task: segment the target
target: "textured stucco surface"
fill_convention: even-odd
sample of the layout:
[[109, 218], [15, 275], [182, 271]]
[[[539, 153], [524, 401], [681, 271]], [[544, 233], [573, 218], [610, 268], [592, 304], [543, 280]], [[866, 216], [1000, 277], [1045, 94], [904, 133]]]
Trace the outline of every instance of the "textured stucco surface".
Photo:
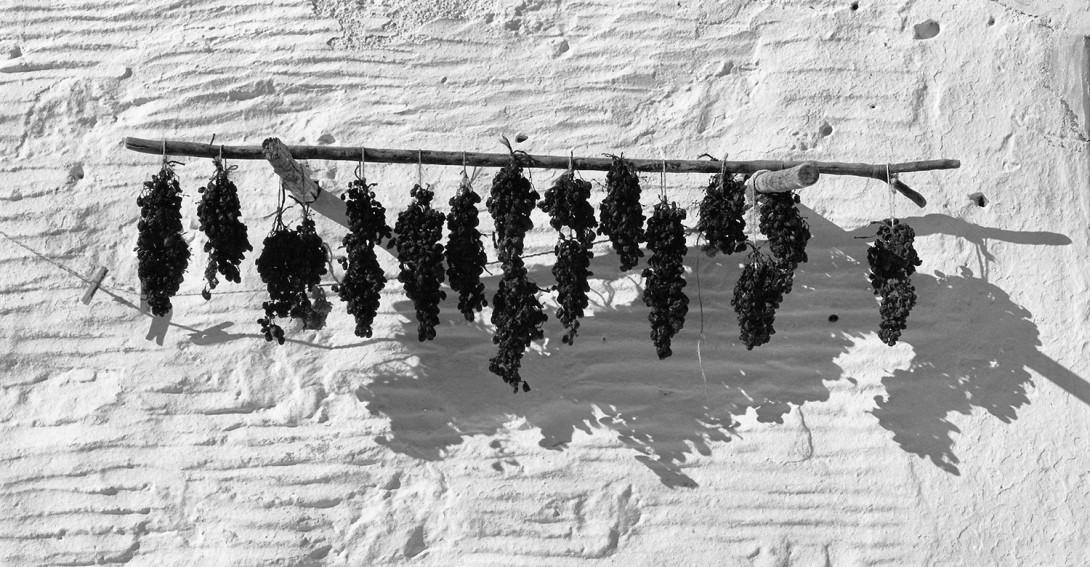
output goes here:
[[[542, 0], [56, 1], [0, 3], [0, 521], [1, 565], [367, 565], [384, 563], [442, 565], [1084, 565], [1090, 548], [1088, 286], [1090, 194], [1090, 20], [1084, 0], [866, 1], [659, 2]], [[865, 278], [868, 223], [889, 213], [888, 197], [878, 182], [829, 176], [802, 194], [814, 235], [794, 291], [782, 305], [773, 342], [748, 353], [739, 343], [729, 297], [739, 270], [735, 259], [688, 254], [691, 313], [668, 361], [653, 356], [637, 275], [617, 273], [615, 256], [599, 246], [592, 309], [574, 348], [560, 344], [556, 319], [524, 362], [533, 392], [514, 396], [486, 367], [493, 348], [487, 315], [468, 325], [447, 301], [437, 341], [417, 343], [411, 308], [394, 278], [386, 290], [374, 340], [358, 340], [339, 301], [324, 331], [290, 330], [281, 348], [259, 337], [260, 282], [249, 258], [241, 285], [223, 284], [209, 303], [199, 297], [204, 260], [196, 253], [170, 322], [140, 314], [135, 256], [136, 193], [158, 160], [121, 149], [122, 136], [256, 144], [271, 134], [293, 143], [499, 151], [497, 136], [522, 131], [532, 152], [687, 157], [700, 154], [868, 162], [957, 157], [962, 169], [905, 176], [930, 202], [924, 210], [898, 198], [894, 212], [915, 226], [924, 264], [915, 280], [920, 299], [901, 344], [891, 349], [876, 339], [877, 307]], [[268, 165], [241, 161], [235, 176], [255, 244], [266, 233], [278, 186]], [[368, 165], [389, 211], [405, 206], [416, 167]], [[352, 178], [353, 163], [310, 162], [323, 184], [337, 192]], [[184, 158], [187, 219], [211, 164]], [[692, 210], [705, 176], [670, 176], [667, 191]], [[88, 307], [79, 303], [85, 277], [99, 265], [111, 269], [104, 289]], [[426, 167], [444, 203], [458, 178], [456, 168]], [[554, 236], [539, 216], [528, 252], [550, 251]], [[533, 275], [548, 284], [548, 256], [535, 257]], [[320, 233], [335, 246], [343, 231], [322, 219]], [[705, 340], [698, 361], [698, 274]], [[542, 190], [557, 172], [534, 171]], [[646, 176], [648, 207], [659, 178]], [[979, 208], [966, 197], [979, 190], [988, 202]], [[493, 172], [485, 171], [476, 186], [486, 192]], [[194, 251], [204, 243], [191, 221]]]

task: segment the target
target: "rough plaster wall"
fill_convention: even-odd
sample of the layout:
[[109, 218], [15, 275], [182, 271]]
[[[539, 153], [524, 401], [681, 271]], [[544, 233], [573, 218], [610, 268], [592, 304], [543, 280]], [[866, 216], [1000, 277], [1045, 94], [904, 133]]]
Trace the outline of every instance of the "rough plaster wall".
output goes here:
[[[0, 352], [0, 565], [126, 563], [134, 565], [602, 564], [831, 565], [1080, 565], [1090, 549], [1088, 302], [1090, 23], [1083, 1], [911, 1], [619, 2], [566, 0], [187, 2], [10, 2], [0, 5]], [[374, 340], [358, 341], [339, 305], [324, 331], [293, 330], [282, 348], [262, 341], [254, 323], [262, 296], [251, 258], [239, 286], [223, 285], [208, 303], [199, 296], [203, 259], [196, 253], [171, 320], [152, 320], [139, 312], [135, 259], [136, 194], [157, 158], [123, 151], [122, 135], [253, 144], [272, 134], [288, 142], [496, 151], [499, 133], [527, 132], [534, 152], [684, 157], [700, 155], [878, 162], [946, 157], [962, 159], [962, 170], [905, 176], [931, 202], [922, 210], [899, 198], [895, 210], [915, 227], [924, 264], [915, 280], [920, 299], [901, 344], [889, 349], [876, 339], [877, 308], [864, 279], [868, 222], [888, 213], [888, 199], [877, 182], [828, 176], [802, 196], [815, 236], [770, 345], [748, 352], [740, 346], [729, 302], [738, 260], [688, 254], [691, 313], [668, 361], [654, 358], [636, 276], [616, 272], [616, 257], [599, 246], [593, 308], [574, 347], [559, 345], [556, 320], [524, 363], [534, 392], [513, 396], [486, 368], [492, 349], [487, 315], [466, 325], [448, 299], [437, 341], [417, 343], [411, 310], [395, 280], [388, 286]], [[254, 240], [263, 237], [277, 186], [269, 167], [250, 161], [235, 173]], [[405, 206], [415, 167], [369, 165], [389, 211]], [[326, 186], [341, 191], [352, 175], [352, 163], [310, 163]], [[704, 176], [671, 176], [667, 190], [685, 205], [698, 200]], [[91, 306], [78, 304], [86, 275], [101, 264], [112, 272]], [[189, 158], [179, 174], [191, 198], [210, 171], [210, 163]], [[457, 178], [455, 168], [428, 167], [424, 174], [446, 200]], [[548, 252], [554, 237], [539, 220], [529, 252]], [[697, 274], [706, 336], [698, 366]], [[532, 275], [548, 284], [547, 257], [539, 257]], [[321, 221], [327, 242], [340, 239], [340, 227]], [[557, 172], [535, 171], [542, 190]], [[978, 190], [987, 197], [983, 209], [966, 198]], [[195, 250], [204, 242], [190, 224]]]

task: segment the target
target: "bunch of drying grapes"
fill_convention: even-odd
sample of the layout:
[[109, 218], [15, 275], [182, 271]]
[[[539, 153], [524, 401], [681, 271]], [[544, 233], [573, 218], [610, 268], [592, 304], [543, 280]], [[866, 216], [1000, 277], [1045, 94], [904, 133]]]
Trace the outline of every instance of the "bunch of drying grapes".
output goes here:
[[141, 209], [141, 218], [138, 224], [138, 237], [136, 249], [138, 260], [138, 273], [143, 294], [152, 313], [156, 316], [166, 316], [172, 309], [170, 298], [176, 294], [181, 285], [190, 255], [188, 244], [183, 238], [181, 215], [182, 196], [177, 178], [169, 164], [164, 163], [161, 171], [145, 183], [137, 202]]
[[915, 234], [910, 226], [901, 221], [895, 219], [881, 221], [874, 244], [868, 249], [868, 261], [871, 271], [869, 278], [875, 294], [881, 296], [880, 312], [882, 319], [879, 334], [881, 340], [891, 346], [895, 345], [906, 325], [907, 318], [917, 299], [914, 286], [910, 284], [910, 277], [922, 262], [913, 246]]
[[517, 391], [520, 385], [525, 392], [529, 390], [528, 384], [521, 379], [519, 371], [523, 354], [533, 340], [544, 337], [542, 326], [547, 318], [537, 297], [538, 286], [529, 279], [522, 257], [524, 236], [533, 226], [530, 216], [539, 196], [530, 183], [522, 174], [522, 168], [515, 157], [495, 176], [487, 205], [496, 226], [498, 254], [502, 264], [503, 276], [493, 300], [493, 310], [491, 321], [497, 329], [492, 341], [499, 346], [497, 355], [490, 359], [490, 371], [500, 376]]
[[536, 294], [538, 289], [535, 283], [529, 279], [526, 269], [520, 257], [515, 257], [510, 262], [510, 266], [506, 268], [493, 301], [493, 310], [492, 322], [496, 327], [496, 333], [493, 337], [493, 342], [498, 345], [498, 352], [490, 361], [489, 369], [513, 387], [513, 392], [518, 392], [520, 385], [523, 391], [530, 391], [528, 383], [521, 379], [520, 372], [521, 358], [533, 340], [544, 338], [543, 326], [547, 318]]
[[481, 197], [471, 189], [468, 177], [464, 177], [460, 190], [450, 200], [451, 211], [447, 217], [448, 239], [445, 251], [447, 264], [447, 275], [452, 289], [459, 294], [458, 309], [468, 321], [472, 321], [476, 313], [482, 310], [487, 304], [484, 285], [480, 279], [487, 262], [487, 258], [479, 229], [479, 213], [477, 204], [481, 202]]
[[400, 269], [398, 279], [404, 286], [406, 294], [413, 304], [419, 324], [418, 339], [422, 341], [435, 339], [436, 334], [435, 328], [439, 321], [439, 304], [447, 295], [439, 288], [445, 277], [443, 261], [444, 248], [441, 242], [442, 230], [446, 220], [444, 214], [432, 208], [431, 202], [435, 194], [428, 188], [415, 185], [410, 192], [414, 200], [407, 209], [399, 214], [395, 229], [397, 235], [392, 242], [396, 246]]
[[338, 260], [345, 273], [339, 285], [334, 286], [334, 290], [346, 305], [348, 313], [355, 318], [355, 335], [364, 338], [370, 338], [373, 332], [372, 325], [379, 307], [381, 292], [387, 281], [373, 248], [380, 244], [383, 238], [389, 240], [392, 236], [391, 229], [385, 222], [385, 209], [377, 199], [371, 185], [361, 178], [350, 183], [348, 190], [340, 197], [345, 200], [350, 232], [341, 240], [346, 250], [346, 257]]
[[509, 164], [503, 167], [493, 180], [491, 192], [486, 204], [494, 222], [498, 256], [506, 271], [509, 260], [522, 256], [525, 234], [534, 227], [530, 216], [540, 195], [533, 189], [531, 182], [523, 175], [523, 167], [514, 157]]
[[198, 189], [203, 194], [197, 209], [200, 227], [209, 240], [203, 248], [208, 254], [208, 263], [205, 271], [206, 287], [201, 294], [207, 300], [211, 298], [210, 290], [215, 289], [218, 284], [217, 273], [222, 274], [228, 282], [240, 282], [239, 266], [246, 252], [253, 250], [247, 238], [247, 228], [241, 221], [240, 204], [236, 186], [229, 178], [221, 159], [213, 159], [216, 170], [206, 187]]
[[675, 203], [667, 203], [664, 198], [656, 206], [647, 226], [647, 242], [652, 254], [648, 261], [649, 267], [642, 272], [647, 281], [643, 295], [643, 301], [650, 308], [651, 336], [660, 360], [672, 355], [671, 340], [683, 327], [688, 308], [688, 299], [682, 290], [686, 284], [684, 277], [684, 259], [687, 249], [683, 223], [686, 212]]
[[[579, 321], [589, 303], [588, 293], [590, 289], [588, 279], [592, 274], [589, 269], [590, 261], [593, 256], [591, 249], [593, 243], [594, 229], [597, 225], [593, 208], [589, 203], [591, 184], [584, 180], [575, 178], [574, 172], [569, 171], [559, 177], [552, 187], [546, 191], [544, 199], [539, 208], [549, 214], [551, 226], [561, 232], [555, 248], [556, 258], [552, 273], [557, 282], [558, 304], [557, 316], [567, 331], [562, 337], [563, 344], [572, 344], [579, 328]], [[570, 232], [571, 238], [566, 238], [562, 233], [565, 226]]]
[[255, 262], [258, 272], [269, 293], [269, 300], [263, 303], [265, 317], [258, 320], [267, 341], [275, 340], [280, 344], [284, 343], [284, 330], [273, 321], [277, 317], [291, 317], [306, 323], [309, 318], [313, 318], [314, 307], [308, 294], [311, 288], [318, 285], [322, 276], [326, 273], [326, 251], [321, 239], [316, 233], [314, 223], [305, 210], [303, 218], [295, 230], [289, 230], [282, 222], [282, 208], [277, 214], [272, 231], [264, 240], [262, 252]]
[[811, 236], [808, 225], [796, 206], [800, 201], [798, 195], [792, 192], [776, 193], [759, 194], [760, 212], [759, 229], [767, 236], [772, 255], [776, 258], [785, 274], [783, 293], [790, 293], [792, 288], [794, 272], [799, 264], [807, 261], [806, 245]]
[[550, 215], [550, 226], [561, 232], [566, 226], [571, 232], [573, 237], [590, 245], [594, 236], [594, 230], [598, 224], [594, 216], [594, 208], [589, 202], [592, 187], [590, 182], [575, 177], [574, 172], [569, 171], [561, 175], [545, 193], [544, 199], [537, 207]]
[[773, 326], [776, 310], [782, 301], [786, 275], [776, 261], [755, 249], [748, 256], [741, 276], [736, 285], [731, 303], [738, 317], [740, 329], [740, 338], [748, 349], [767, 343], [775, 332]]
[[636, 266], [643, 253], [639, 244], [645, 240], [644, 227], [645, 218], [640, 201], [640, 188], [638, 175], [631, 163], [617, 156], [613, 156], [613, 162], [606, 179], [607, 194], [600, 207], [600, 225], [599, 234], [608, 236], [614, 249], [620, 257], [620, 270], [626, 271]]
[[710, 257], [719, 252], [730, 254], [743, 251], [747, 239], [745, 233], [746, 224], [744, 219], [745, 205], [745, 184], [732, 174], [715, 174], [711, 179], [699, 207], [698, 231], [702, 234], [705, 242], [701, 249]]

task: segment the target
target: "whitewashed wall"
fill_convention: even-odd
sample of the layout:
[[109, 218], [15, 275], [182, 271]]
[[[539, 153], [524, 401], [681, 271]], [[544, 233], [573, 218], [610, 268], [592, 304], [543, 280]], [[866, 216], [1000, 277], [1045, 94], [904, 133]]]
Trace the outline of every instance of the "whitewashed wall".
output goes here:
[[[0, 9], [0, 565], [358, 565], [411, 563], [433, 565], [1083, 565], [1090, 550], [1088, 284], [1090, 193], [1090, 17], [1084, 0], [839, 1], [329, 0], [145, 2], [8, 0]], [[195, 257], [169, 323], [140, 314], [135, 255], [136, 194], [158, 160], [120, 147], [125, 135], [249, 145], [275, 134], [290, 143], [498, 151], [497, 135], [526, 132], [530, 152], [682, 157], [699, 155], [876, 162], [960, 158], [961, 170], [907, 175], [904, 180], [930, 199], [924, 210], [899, 197], [894, 212], [915, 226], [924, 264], [915, 280], [920, 299], [901, 344], [888, 348], [876, 338], [877, 306], [865, 278], [868, 223], [889, 213], [887, 194], [877, 181], [828, 176], [802, 194], [814, 236], [795, 288], [780, 310], [773, 342], [748, 353], [739, 343], [730, 300], [738, 259], [688, 254], [691, 313], [669, 361], [655, 359], [636, 274], [618, 274], [616, 256], [599, 245], [592, 312], [573, 347], [559, 344], [556, 318], [523, 365], [534, 391], [514, 396], [486, 367], [493, 348], [487, 315], [468, 325], [447, 299], [437, 341], [417, 343], [413, 313], [395, 279], [387, 288], [374, 340], [358, 340], [339, 301], [324, 331], [289, 330], [288, 345], [267, 344], [258, 333], [261, 284], [248, 258], [242, 285], [222, 284], [209, 303], [200, 298], [203, 238], [189, 221]], [[266, 233], [278, 186], [267, 164], [240, 161], [236, 178], [255, 245]], [[371, 165], [368, 172], [391, 212], [406, 205], [416, 167]], [[184, 159], [185, 215], [194, 220], [196, 191], [212, 170], [207, 160]], [[666, 190], [692, 211], [707, 178], [671, 175]], [[337, 192], [352, 178], [353, 163], [311, 162], [320, 180]], [[86, 275], [100, 265], [111, 269], [104, 289], [88, 307], [79, 303]], [[458, 178], [456, 168], [426, 167], [444, 203]], [[540, 217], [528, 251], [550, 251], [554, 237]], [[533, 276], [548, 285], [548, 256], [535, 258]], [[698, 274], [705, 339], [698, 363]], [[322, 237], [337, 244], [343, 231], [323, 219]], [[935, 37], [918, 39], [917, 24], [938, 23]], [[557, 172], [534, 171], [542, 191]], [[988, 205], [974, 206], [966, 195], [980, 191]], [[476, 186], [486, 192], [493, 172], [485, 171]], [[647, 176], [649, 207], [659, 179]]]

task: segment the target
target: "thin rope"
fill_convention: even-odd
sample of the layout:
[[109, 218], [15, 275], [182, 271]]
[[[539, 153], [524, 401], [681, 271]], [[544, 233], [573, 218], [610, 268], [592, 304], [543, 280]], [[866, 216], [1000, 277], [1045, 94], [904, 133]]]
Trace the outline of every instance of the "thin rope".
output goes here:
[[422, 187], [422, 150], [418, 150], [418, 157], [417, 180], [417, 185]]
[[568, 171], [570, 172], [574, 172], [574, 150], [570, 150], [569, 154], [568, 167]]
[[358, 178], [362, 181], [366, 181], [366, 174], [365, 170], [366, 162], [365, 147], [361, 146], [360, 160], [359, 167], [359, 171]]
[[666, 172], [667, 164], [664, 158], [662, 161], [662, 171], [660, 175], [660, 196], [663, 201], [667, 200], [666, 199]]
[[162, 145], [163, 148], [162, 153], [163, 161], [165, 165], [168, 162], [167, 155], [167, 143], [165, 139], [164, 138]]
[[[694, 268], [698, 293], [698, 299], [700, 326], [697, 345], [698, 364], [701, 372], [704, 386], [705, 396], [708, 397], [708, 386], [706, 374], [702, 359], [702, 355], [701, 348], [706, 339], [704, 332], [704, 317], [700, 277], [700, 252], [696, 256], [695, 270]], [[699, 232], [696, 241], [696, 246], [699, 250], [701, 235]]]
[[890, 217], [890, 225], [892, 225], [895, 218], [894, 203], [894, 194], [895, 190], [894, 188], [893, 179], [890, 174], [890, 168], [888, 162], [886, 165], [886, 171], [888, 194]]

